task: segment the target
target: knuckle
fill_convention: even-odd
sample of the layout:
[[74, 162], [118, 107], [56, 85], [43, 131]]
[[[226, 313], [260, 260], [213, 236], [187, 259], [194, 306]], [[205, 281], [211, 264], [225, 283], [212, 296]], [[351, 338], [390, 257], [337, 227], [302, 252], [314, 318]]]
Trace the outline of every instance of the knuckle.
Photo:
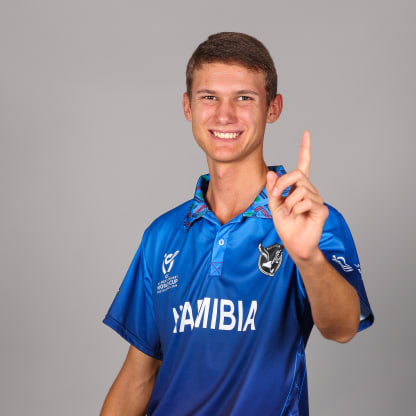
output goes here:
[[303, 172], [300, 168], [296, 168], [295, 171], [298, 177], [302, 178], [306, 177], [305, 176]]
[[286, 198], [285, 205], [289, 210], [293, 207], [294, 203], [294, 200], [292, 195], [290, 195]]
[[284, 175], [282, 176], [276, 180], [275, 186], [278, 186], [279, 188], [283, 187], [285, 183], [285, 178], [286, 180], [285, 176], [287, 175]]
[[292, 212], [297, 215], [299, 212], [299, 204], [295, 204], [292, 209]]
[[308, 207], [306, 208], [311, 208], [313, 204], [312, 200], [310, 198], [306, 198], [308, 199], [305, 199], [305, 205]]

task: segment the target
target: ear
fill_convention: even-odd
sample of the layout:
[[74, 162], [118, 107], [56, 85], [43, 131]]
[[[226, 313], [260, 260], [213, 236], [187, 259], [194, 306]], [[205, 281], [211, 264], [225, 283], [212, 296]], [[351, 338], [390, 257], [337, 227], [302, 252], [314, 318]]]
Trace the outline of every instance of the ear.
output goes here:
[[188, 121], [192, 121], [192, 113], [191, 109], [190, 100], [188, 94], [185, 92], [183, 95], [183, 101], [182, 106], [183, 104], [183, 109], [185, 117]]
[[276, 94], [276, 95], [272, 100], [270, 103], [268, 110], [266, 122], [268, 123], [272, 123], [276, 121], [279, 117], [281, 113], [283, 106], [283, 99], [281, 94]]

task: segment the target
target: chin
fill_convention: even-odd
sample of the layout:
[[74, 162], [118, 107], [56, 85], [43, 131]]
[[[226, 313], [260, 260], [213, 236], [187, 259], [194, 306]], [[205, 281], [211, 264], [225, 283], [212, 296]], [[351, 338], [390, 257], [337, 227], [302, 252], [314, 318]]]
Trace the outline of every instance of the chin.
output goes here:
[[238, 161], [242, 159], [242, 155], [240, 154], [235, 154], [237, 153], [232, 154], [228, 153], [229, 154], [221, 153], [206, 153], [207, 158], [215, 162], [222, 163], [229, 163]]

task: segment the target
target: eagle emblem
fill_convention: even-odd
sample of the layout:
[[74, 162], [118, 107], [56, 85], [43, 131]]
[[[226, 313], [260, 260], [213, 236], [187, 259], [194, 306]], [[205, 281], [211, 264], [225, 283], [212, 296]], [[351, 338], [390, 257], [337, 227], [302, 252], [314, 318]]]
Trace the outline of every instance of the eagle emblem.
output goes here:
[[258, 246], [258, 249], [260, 253], [258, 261], [258, 267], [260, 271], [264, 274], [269, 276], [273, 276], [279, 268], [282, 262], [282, 257], [284, 246], [278, 243], [272, 245], [267, 247], [263, 247], [261, 242]]

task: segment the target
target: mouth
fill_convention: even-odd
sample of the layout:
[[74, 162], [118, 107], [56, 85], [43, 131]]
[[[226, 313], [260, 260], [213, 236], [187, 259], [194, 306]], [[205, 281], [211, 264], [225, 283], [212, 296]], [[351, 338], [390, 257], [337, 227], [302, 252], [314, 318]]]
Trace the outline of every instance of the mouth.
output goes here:
[[216, 138], [217, 139], [230, 141], [237, 140], [239, 137], [243, 132], [244, 131], [225, 131], [209, 130], [210, 134]]

